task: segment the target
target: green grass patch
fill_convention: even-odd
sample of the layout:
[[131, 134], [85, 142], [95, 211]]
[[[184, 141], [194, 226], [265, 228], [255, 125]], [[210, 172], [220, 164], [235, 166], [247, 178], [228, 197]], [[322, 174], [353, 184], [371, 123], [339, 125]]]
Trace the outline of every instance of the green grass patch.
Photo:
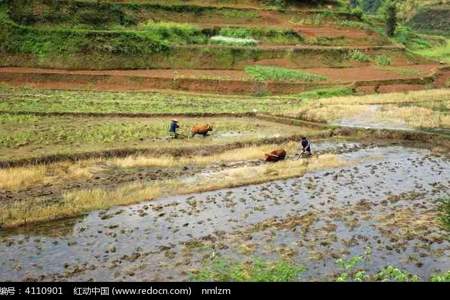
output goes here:
[[252, 66], [246, 66], [245, 71], [252, 79], [260, 81], [305, 81], [309, 82], [326, 80], [327, 78], [323, 76], [311, 73], [301, 71], [297, 70], [288, 69], [277, 67], [263, 66], [256, 65]]
[[336, 97], [341, 96], [346, 96], [354, 94], [353, 89], [348, 87], [334, 87], [336, 88], [331, 88], [314, 90], [301, 93], [297, 95], [296, 95], [299, 99], [306, 100], [314, 100], [324, 98]]
[[445, 273], [432, 275], [431, 279], [429, 280], [432, 282], [450, 282], [450, 271], [449, 271]]
[[255, 259], [246, 263], [235, 262], [219, 258], [215, 258], [210, 264], [205, 266], [196, 274], [192, 275], [192, 279], [195, 281], [207, 281], [230, 282], [282, 282], [297, 281], [299, 277], [305, 270], [304, 268], [282, 260], [274, 262], [270, 262], [259, 259]]
[[377, 57], [376, 55], [374, 59], [373, 59], [376, 64], [380, 66], [387, 66], [391, 65], [392, 61], [390, 57], [386, 55], [378, 55]]
[[224, 27], [219, 30], [218, 35], [227, 37], [249, 39], [255, 39], [259, 41], [264, 42], [276, 44], [299, 44], [304, 42], [304, 38], [296, 32], [292, 30], [273, 29], [255, 28], [229, 27]]
[[170, 117], [137, 118], [119, 117], [112, 116], [103, 118], [84, 116], [45, 116], [0, 114], [0, 160], [27, 158], [41, 155], [74, 153], [94, 151], [102, 151], [120, 148], [188, 147], [198, 145], [217, 145], [237, 142], [248, 143], [258, 141], [262, 135], [269, 137], [276, 135], [285, 136], [295, 135], [299, 128], [286, 125], [270, 123], [247, 118], [217, 117], [179, 118], [181, 134], [189, 135], [191, 128], [196, 124], [211, 124], [214, 129], [210, 138], [187, 138], [174, 141], [169, 139], [169, 131]]
[[133, 93], [82, 91], [68, 91], [46, 90], [0, 87], [0, 92], [4, 101], [0, 101], [0, 110], [10, 112], [24, 111], [31, 112], [77, 112], [86, 113], [90, 112], [99, 113], [196, 113], [242, 113], [255, 111], [262, 112], [280, 112], [294, 108], [298, 105], [298, 101], [282, 97], [271, 97], [270, 99], [257, 97], [229, 97], [187, 94], [146, 93], [140, 92]]
[[245, 46], [256, 46], [258, 43], [258, 41], [251, 38], [242, 38], [230, 37], [222, 36], [218, 35], [220, 36], [215, 36], [211, 37], [210, 42], [211, 44], [222, 45], [226, 45]]
[[57, 29], [49, 30], [42, 30], [16, 24], [8, 19], [4, 7], [0, 9], [0, 52], [32, 54], [42, 57], [52, 54], [58, 54], [95, 53], [124, 54], [128, 55], [147, 54], [163, 51], [168, 49], [167, 43], [161, 39], [158, 35], [153, 32], [141, 32], [125, 31], [121, 32], [109, 31], [94, 31]]
[[370, 56], [366, 54], [359, 50], [352, 50], [348, 55], [348, 59], [355, 61], [362, 62], [370, 62]]
[[432, 59], [445, 62], [446, 63], [450, 63], [450, 39], [446, 39], [445, 43], [443, 45], [431, 46], [433, 47], [423, 49], [415, 50], [414, 53]]
[[161, 40], [166, 41], [171, 44], [189, 44], [206, 43], [207, 38], [201, 31], [198, 27], [190, 24], [185, 23], [163, 22], [158, 22], [148, 21], [144, 23], [138, 25], [138, 29], [156, 36]]
[[445, 198], [440, 200], [439, 201], [438, 209], [439, 211], [439, 220], [444, 228], [449, 231], [450, 231], [450, 198]]

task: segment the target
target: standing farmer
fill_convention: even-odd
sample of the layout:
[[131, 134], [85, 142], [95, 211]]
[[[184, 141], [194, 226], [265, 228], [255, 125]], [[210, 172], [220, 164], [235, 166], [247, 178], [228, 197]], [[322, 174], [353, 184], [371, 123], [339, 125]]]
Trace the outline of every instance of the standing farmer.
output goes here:
[[302, 154], [306, 153], [309, 157], [310, 156], [312, 155], [311, 150], [311, 145], [309, 141], [308, 141], [306, 137], [302, 137], [301, 140], [302, 151], [301, 155]]
[[179, 128], [178, 121], [177, 119], [172, 119], [170, 125], [169, 131], [170, 135], [174, 138], [177, 138], [178, 136], [177, 129]]

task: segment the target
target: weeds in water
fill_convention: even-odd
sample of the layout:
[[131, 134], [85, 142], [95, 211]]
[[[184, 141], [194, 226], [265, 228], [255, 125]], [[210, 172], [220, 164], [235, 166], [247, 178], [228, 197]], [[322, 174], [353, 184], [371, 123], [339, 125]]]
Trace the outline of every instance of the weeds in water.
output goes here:
[[414, 275], [406, 271], [400, 269], [390, 265], [384, 268], [375, 275], [375, 280], [378, 281], [410, 282], [416, 282], [420, 280], [420, 278], [416, 275]]
[[[379, 281], [400, 282], [416, 282], [420, 280], [418, 276], [391, 265], [385, 266], [373, 275], [370, 275], [367, 271], [357, 267], [365, 263], [369, 263], [372, 252], [369, 247], [362, 256], [356, 256], [346, 259], [341, 258], [336, 261], [336, 263], [342, 271], [336, 277], [336, 282], [346, 282], [350, 281], [355, 282]], [[448, 274], [444, 274], [435, 276], [435, 280], [441, 279], [445, 279]]]
[[274, 67], [264, 66], [254, 65], [256, 66], [247, 66], [244, 71], [251, 77], [256, 80], [261, 81], [270, 81], [268, 80], [277, 81], [294, 81], [298, 80], [311, 82], [314, 81], [322, 81], [327, 79], [326, 77], [319, 75], [302, 71], [282, 68], [278, 67]]
[[439, 219], [443, 227], [447, 229], [446, 230], [450, 231], [450, 198], [443, 198], [445, 199], [440, 199], [439, 202], [438, 209], [440, 213], [439, 215]]
[[449, 271], [445, 273], [432, 275], [430, 281], [433, 282], [450, 282], [450, 271]]
[[343, 271], [337, 276], [336, 281], [338, 282], [355, 281], [359, 282], [368, 280], [369, 278], [365, 271], [359, 270], [355, 270], [356, 266], [360, 264], [364, 261], [364, 256], [355, 256], [349, 259], [345, 259], [341, 258], [336, 261], [336, 263]]
[[301, 273], [305, 271], [303, 267], [291, 264], [291, 263], [283, 260], [274, 262], [270, 262], [259, 259], [255, 259], [249, 262], [240, 263], [227, 260], [220, 258], [215, 258], [211, 263], [192, 276], [193, 281], [209, 281], [232, 282], [236, 281], [241, 282], [286, 282], [298, 280]]

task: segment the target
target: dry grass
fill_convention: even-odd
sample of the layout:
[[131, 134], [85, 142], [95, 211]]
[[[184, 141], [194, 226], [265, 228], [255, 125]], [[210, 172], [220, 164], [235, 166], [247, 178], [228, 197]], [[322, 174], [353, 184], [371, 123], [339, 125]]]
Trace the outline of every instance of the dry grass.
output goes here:
[[290, 152], [296, 149], [298, 143], [292, 142], [279, 145], [274, 145], [252, 146], [236, 149], [213, 155], [185, 157], [164, 156], [158, 157], [152, 157], [143, 155], [137, 156], [129, 156], [124, 158], [96, 159], [74, 162], [66, 162], [37, 166], [0, 169], [0, 188], [14, 191], [21, 190], [44, 184], [56, 184], [79, 179], [89, 179], [95, 174], [104, 170], [110, 167], [129, 168], [138, 167], [151, 167], [172, 168], [192, 165], [205, 166], [214, 163], [249, 160], [263, 159], [265, 154], [276, 148], [283, 148]]
[[317, 101], [315, 103], [320, 103], [324, 105], [354, 105], [359, 104], [363, 105], [372, 104], [393, 104], [410, 103], [421, 102], [444, 101], [450, 101], [450, 89], [435, 89], [431, 90], [415, 91], [403, 93], [397, 93], [379, 94], [360, 96], [354, 96], [334, 97]]
[[[156, 198], [167, 195], [195, 193], [264, 182], [274, 180], [300, 176], [309, 171], [343, 166], [346, 162], [340, 160], [334, 155], [324, 155], [307, 160], [285, 161], [274, 164], [264, 164], [259, 166], [238, 168], [205, 175], [199, 175], [191, 180], [180, 180], [176, 179], [156, 181], [148, 184], [138, 183], [128, 184], [113, 190], [96, 189], [82, 190], [65, 194], [60, 202], [26, 201], [1, 204], [1, 224], [5, 227], [12, 227], [32, 223], [77, 216], [93, 210], [109, 208], [118, 205], [126, 205]], [[192, 185], [192, 180], [196, 183]]]
[[[437, 89], [431, 90], [403, 93], [379, 94], [375, 95], [335, 97], [316, 101], [307, 101], [300, 109], [286, 113], [286, 115], [297, 117], [308, 121], [325, 122], [333, 122], [339, 120], [360, 116], [364, 119], [372, 119], [376, 122], [377, 120], [402, 121], [415, 128], [450, 128], [450, 118], [446, 110], [450, 104], [450, 89]], [[370, 108], [374, 105], [381, 105], [381, 110], [374, 110]]]
[[52, 184], [56, 184], [64, 181], [90, 178], [97, 169], [92, 166], [99, 161], [91, 160], [87, 161], [82, 161], [75, 163], [71, 163], [69, 162], [45, 165], [26, 167], [0, 169], [0, 188], [14, 191], [28, 188], [32, 186], [50, 183]]
[[167, 167], [165, 168], [178, 167], [188, 165], [209, 165], [214, 163], [249, 160], [263, 159], [265, 154], [277, 148], [283, 148], [287, 150], [293, 150], [297, 147], [297, 143], [293, 142], [289, 142], [281, 145], [274, 145], [252, 146], [227, 151], [223, 153], [211, 155], [203, 156], [180, 157], [168, 156], [157, 157], [139, 156], [129, 156], [125, 158], [117, 158], [106, 161], [104, 163], [124, 168], [143, 167]]
[[333, 121], [345, 118], [349, 118], [357, 115], [362, 114], [368, 111], [368, 107], [364, 105], [333, 105], [327, 106], [319, 104], [315, 104], [308, 107], [305, 107], [288, 115], [299, 117], [304, 120], [319, 122], [326, 122]]
[[46, 176], [46, 166], [36, 166], [29, 168], [16, 168], [6, 169], [0, 170], [0, 188], [2, 189], [15, 190], [19, 188], [22, 188], [37, 184], [42, 182]]
[[380, 111], [377, 112], [377, 117], [382, 120], [395, 120], [400, 119], [405, 121], [409, 125], [416, 128], [450, 128], [450, 115], [445, 115], [427, 108], [413, 106], [409, 107], [398, 107], [391, 105], [385, 107]]
[[131, 184], [112, 191], [108, 191], [100, 189], [84, 190], [66, 194], [61, 202], [53, 203], [47, 203], [40, 201], [25, 201], [9, 203], [1, 205], [1, 225], [7, 227], [12, 227], [44, 221], [60, 219], [71, 217], [78, 216], [93, 210], [111, 207], [115, 205], [124, 205], [136, 202], [136, 199], [145, 200], [150, 200], [160, 195], [160, 191], [154, 186], [145, 186], [141, 184]]

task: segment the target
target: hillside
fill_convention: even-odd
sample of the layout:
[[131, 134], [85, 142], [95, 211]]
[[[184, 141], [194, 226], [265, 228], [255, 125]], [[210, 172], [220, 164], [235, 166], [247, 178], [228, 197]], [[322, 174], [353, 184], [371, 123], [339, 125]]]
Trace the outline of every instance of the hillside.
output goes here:
[[[336, 3], [289, 5], [281, 8], [268, 1], [186, 1], [62, 1], [22, 1], [7, 1], [0, 8], [0, 50], [3, 54], [0, 73], [0, 80], [16, 84], [28, 83], [34, 86], [50, 88], [94, 88], [98, 90], [126, 90], [173, 89], [199, 92], [261, 94], [296, 93], [316, 88], [351, 86], [361, 92], [418, 89], [445, 75], [437, 64], [406, 52], [403, 48], [377, 32], [355, 15]], [[94, 87], [88, 83], [96, 82]]]
[[414, 15], [408, 21], [408, 25], [415, 30], [427, 33], [449, 36], [450, 20], [450, 5], [439, 5], [437, 6], [427, 6], [423, 7]]

